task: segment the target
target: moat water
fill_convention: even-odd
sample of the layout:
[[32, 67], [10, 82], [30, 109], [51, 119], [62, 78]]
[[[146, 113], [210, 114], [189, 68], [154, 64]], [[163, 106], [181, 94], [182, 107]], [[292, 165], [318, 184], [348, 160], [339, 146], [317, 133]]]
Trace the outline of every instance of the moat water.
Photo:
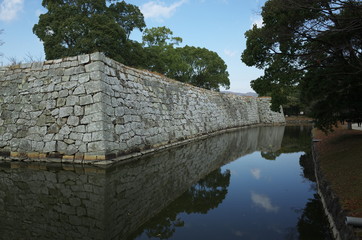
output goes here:
[[328, 225], [316, 189], [312, 162], [309, 156], [311, 140], [310, 134], [311, 126], [276, 126], [274, 127], [255, 127], [222, 134], [130, 161], [118, 163], [106, 168], [83, 165], [12, 162], [0, 162], [0, 239], [173, 239], [323, 239], [330, 239]]

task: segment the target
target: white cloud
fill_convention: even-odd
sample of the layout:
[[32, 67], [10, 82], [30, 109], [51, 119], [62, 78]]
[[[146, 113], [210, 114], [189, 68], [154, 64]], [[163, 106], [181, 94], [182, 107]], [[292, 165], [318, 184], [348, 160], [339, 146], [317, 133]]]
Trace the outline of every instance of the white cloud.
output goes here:
[[259, 26], [259, 28], [263, 26], [263, 19], [261, 15], [253, 15], [250, 19], [252, 23], [251, 26], [252, 29], [253, 25], [257, 25], [258, 28]]
[[269, 197], [265, 196], [266, 195], [259, 194], [252, 192], [251, 194], [251, 198], [254, 203], [258, 206], [263, 208], [268, 212], [276, 212], [280, 209], [279, 208], [278, 206], [273, 206]]
[[233, 51], [228, 49], [225, 49], [224, 52], [225, 55], [229, 57], [234, 57], [237, 53], [237, 51]]
[[250, 170], [252, 175], [253, 175], [254, 178], [258, 180], [259, 178], [260, 180], [261, 174], [261, 170], [256, 168]]
[[170, 18], [173, 15], [177, 8], [187, 2], [187, 0], [181, 0], [179, 1], [174, 3], [168, 6], [166, 6], [164, 2], [160, 1], [151, 1], [142, 5], [140, 9], [143, 14], [145, 18], [154, 18], [154, 19], [162, 21], [162, 19], [166, 18]]
[[24, 0], [3, 0], [0, 4], [0, 20], [3, 21], [10, 21], [16, 18], [18, 13], [23, 9]]

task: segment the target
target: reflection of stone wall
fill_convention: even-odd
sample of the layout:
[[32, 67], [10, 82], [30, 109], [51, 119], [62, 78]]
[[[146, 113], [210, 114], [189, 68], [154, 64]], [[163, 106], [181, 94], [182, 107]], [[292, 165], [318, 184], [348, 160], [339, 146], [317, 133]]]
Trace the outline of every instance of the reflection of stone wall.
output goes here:
[[104, 169], [92, 167], [73, 167], [69, 165], [58, 166], [7, 162], [0, 165], [0, 239], [63, 239], [66, 235], [71, 239], [109, 239], [118, 238], [123, 239], [138, 228], [142, 224], [156, 214], [201, 178], [210, 172], [239, 157], [262, 149], [266, 146], [280, 146], [284, 130], [283, 126], [276, 127], [265, 127], [244, 129], [215, 136], [128, 162], [118, 164], [110, 168]]
[[105, 180], [103, 171], [97, 172], [97, 169], [72, 169], [66, 170], [60, 166], [54, 168], [50, 166], [18, 163], [13, 162], [0, 165], [0, 239], [4, 240], [11, 239], [65, 239], [64, 235], [69, 237], [66, 239], [89, 239], [89, 235], [96, 239], [104, 239], [104, 227]]
[[151, 73], [130, 68], [116, 62], [98, 53], [84, 55], [39, 63], [25, 64], [0, 68], [0, 153], [16, 157], [27, 153], [28, 157], [39, 158], [55, 155], [68, 159], [87, 160], [95, 160], [145, 149], [228, 128], [263, 123], [281, 123], [285, 121], [282, 113], [275, 113], [270, 110], [270, 98], [262, 98], [242, 97], [229, 94], [222, 94], [191, 86]]

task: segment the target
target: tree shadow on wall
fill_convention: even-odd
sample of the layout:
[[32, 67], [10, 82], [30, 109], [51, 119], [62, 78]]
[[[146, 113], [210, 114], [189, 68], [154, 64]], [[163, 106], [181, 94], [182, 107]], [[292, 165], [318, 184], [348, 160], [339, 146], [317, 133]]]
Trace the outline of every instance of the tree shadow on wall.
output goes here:
[[135, 239], [143, 233], [149, 238], [168, 239], [172, 237], [178, 227], [184, 227], [184, 221], [177, 216], [181, 213], [188, 213], [186, 214], [197, 213], [205, 214], [210, 210], [217, 208], [220, 203], [225, 199], [228, 191], [227, 189], [230, 183], [230, 171], [228, 170], [222, 173], [221, 168], [212, 172], [202, 179], [196, 184], [191, 187], [178, 198], [172, 202], [169, 206], [165, 208], [158, 214], [147, 222], [131, 235], [129, 239]]

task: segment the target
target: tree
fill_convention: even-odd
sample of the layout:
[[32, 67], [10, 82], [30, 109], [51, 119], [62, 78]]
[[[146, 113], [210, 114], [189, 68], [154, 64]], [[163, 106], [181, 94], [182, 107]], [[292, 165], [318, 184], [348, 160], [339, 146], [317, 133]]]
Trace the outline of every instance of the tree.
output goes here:
[[145, 24], [143, 15], [137, 6], [131, 4], [127, 4], [125, 1], [119, 2], [117, 2], [119, 0], [110, 0], [111, 2], [115, 2], [117, 3], [109, 5], [109, 12], [114, 18], [119, 25], [123, 28], [126, 33], [127, 40], [128, 38], [129, 40], [130, 33], [136, 28], [137, 28], [142, 31], [146, 26]]
[[135, 28], [142, 29], [145, 25], [142, 14], [136, 6], [124, 3], [124, 1], [113, 3], [107, 6], [106, 0], [43, 0], [42, 4], [49, 12], [40, 15], [38, 24], [34, 24], [33, 31], [44, 43], [44, 47], [46, 59], [54, 59], [99, 51], [103, 52], [108, 56], [120, 62], [127, 62], [128, 59], [124, 59], [120, 53], [125, 51], [127, 44], [127, 39], [131, 31]]
[[182, 38], [178, 37], [173, 37], [173, 33], [169, 28], [165, 27], [154, 27], [149, 29], [145, 29], [145, 30], [142, 37], [143, 45], [147, 47], [173, 47], [182, 43]]
[[144, 30], [142, 38], [142, 44], [144, 47], [145, 54], [146, 56], [144, 66], [146, 69], [160, 73], [170, 77], [168, 74], [170, 72], [170, 68], [172, 68], [176, 65], [181, 68], [183, 67], [179, 65], [181, 60], [179, 56], [176, 52], [174, 46], [178, 45], [182, 42], [182, 38], [178, 37], [173, 37], [173, 32], [169, 29], [165, 27], [155, 27]]
[[172, 69], [168, 74], [169, 76], [178, 80], [184, 82], [203, 88], [216, 91], [220, 91], [220, 86], [224, 87], [228, 90], [230, 83], [228, 76], [227, 67], [225, 63], [222, 59], [217, 53], [204, 48], [185, 46], [185, 47], [176, 49], [181, 58], [184, 68], [176, 68]]
[[255, 26], [245, 33], [247, 40], [247, 47], [242, 55], [242, 61], [250, 66], [255, 66], [265, 70], [265, 75], [253, 81], [252, 85], [257, 92], [268, 93], [273, 97], [273, 106], [275, 110], [279, 105], [287, 102], [288, 97], [295, 87], [300, 91], [301, 100], [309, 107], [309, 111], [316, 120], [317, 126], [324, 130], [329, 130], [338, 120], [347, 119], [356, 121], [362, 117], [362, 102], [358, 97], [362, 91], [362, 2], [358, 0], [320, 0], [316, 1], [304, 0], [268, 0], [262, 9], [263, 26], [259, 28]]
[[221, 85], [226, 88], [229, 88], [230, 83], [228, 77], [227, 67], [225, 63], [218, 55], [218, 54], [205, 48], [200, 48], [187, 46], [174, 48], [182, 42], [182, 38], [173, 36], [173, 32], [169, 29], [165, 27], [145, 29], [143, 36], [143, 43], [147, 57], [146, 68], [152, 71], [156, 71], [176, 80], [211, 90], [219, 91]]

